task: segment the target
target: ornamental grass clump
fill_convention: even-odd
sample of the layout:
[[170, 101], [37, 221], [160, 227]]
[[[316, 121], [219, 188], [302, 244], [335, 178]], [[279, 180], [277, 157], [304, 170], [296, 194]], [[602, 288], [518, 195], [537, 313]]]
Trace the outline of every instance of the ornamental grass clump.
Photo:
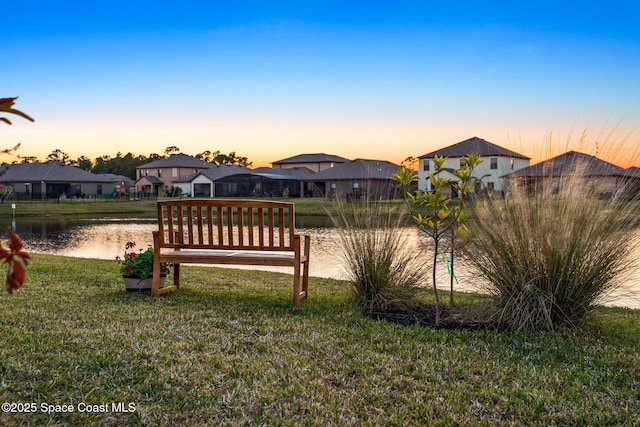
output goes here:
[[[598, 170], [599, 177], [594, 176], [596, 166], [605, 164], [591, 156], [569, 152], [560, 173], [554, 173], [551, 161], [548, 170], [539, 170], [544, 179], [531, 180], [525, 185], [512, 184], [506, 199], [489, 198], [477, 201], [470, 216], [473, 222], [470, 228], [474, 241], [469, 252], [470, 261], [485, 281], [486, 289], [498, 299], [497, 320], [507, 327], [518, 330], [549, 330], [561, 325], [579, 325], [596, 304], [603, 302], [610, 293], [624, 289], [629, 281], [637, 280], [640, 237], [637, 230], [638, 201], [627, 200], [634, 192], [627, 186], [631, 181], [621, 176], [614, 180], [604, 179], [608, 171]], [[604, 190], [614, 182], [617, 187], [614, 191]], [[617, 167], [616, 172], [625, 171]]]
[[412, 244], [405, 225], [409, 221], [402, 209], [394, 208], [380, 201], [369, 201], [350, 204], [337, 202], [337, 213], [330, 215], [339, 233], [339, 253], [343, 261], [347, 279], [351, 285], [352, 294], [363, 311], [368, 313], [396, 308], [407, 308], [414, 304], [415, 295], [420, 291], [420, 285], [424, 282], [425, 272], [424, 266], [414, 244]]

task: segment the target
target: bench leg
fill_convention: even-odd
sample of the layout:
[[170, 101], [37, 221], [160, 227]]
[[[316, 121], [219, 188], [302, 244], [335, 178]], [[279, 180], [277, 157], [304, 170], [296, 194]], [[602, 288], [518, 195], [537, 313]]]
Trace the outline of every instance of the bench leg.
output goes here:
[[309, 272], [309, 263], [308, 258], [307, 260], [304, 264], [303, 268], [302, 287], [302, 291], [304, 295], [303, 298], [307, 298], [308, 296], [308, 292]]
[[294, 309], [299, 305], [300, 297], [301, 284], [300, 275], [300, 263], [296, 263], [294, 267], [294, 272], [293, 277], [294, 275], [293, 294], [293, 301]]
[[180, 278], [180, 265], [181, 264], [177, 263], [173, 265], [173, 276], [174, 286], [177, 288], [179, 288]]

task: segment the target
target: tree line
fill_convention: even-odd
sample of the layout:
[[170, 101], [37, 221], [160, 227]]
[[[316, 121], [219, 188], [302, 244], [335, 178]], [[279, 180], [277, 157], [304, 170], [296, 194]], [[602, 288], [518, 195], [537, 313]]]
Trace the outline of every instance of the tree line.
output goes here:
[[[55, 149], [47, 156], [45, 161], [55, 161], [59, 163], [76, 167], [97, 174], [105, 174], [109, 173], [126, 176], [132, 179], [136, 180], [136, 168], [145, 164], [168, 157], [173, 154], [179, 153], [180, 149], [174, 145], [166, 148], [163, 155], [153, 153], [147, 156], [143, 155], [137, 155], [130, 152], [124, 155], [120, 151], [113, 157], [105, 155], [91, 159], [84, 155], [72, 160], [68, 154], [59, 149]], [[192, 156], [204, 161], [217, 165], [232, 165], [249, 166], [252, 164], [246, 156], [240, 156], [233, 152], [226, 154], [216, 151], [211, 151], [207, 150]], [[13, 164], [20, 163], [36, 163], [40, 160], [32, 156], [18, 156], [18, 160], [14, 160]]]

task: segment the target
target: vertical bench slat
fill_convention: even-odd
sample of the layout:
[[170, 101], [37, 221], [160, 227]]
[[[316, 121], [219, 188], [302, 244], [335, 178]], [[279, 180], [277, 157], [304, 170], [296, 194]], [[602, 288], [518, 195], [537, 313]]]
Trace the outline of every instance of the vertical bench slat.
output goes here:
[[177, 205], [176, 210], [176, 215], [178, 230], [177, 235], [178, 233], [178, 239], [174, 238], [174, 243], [178, 244], [182, 244], [184, 243], [183, 239], [184, 233], [183, 220], [183, 216], [182, 207]]
[[208, 243], [209, 245], [213, 245], [213, 212], [212, 207], [207, 207], [207, 223]]
[[288, 224], [289, 238], [288, 247], [292, 247], [294, 246], [295, 224], [295, 217], [293, 204], [288, 210]]
[[268, 208], [268, 218], [269, 238], [269, 246], [273, 246], [274, 244], [274, 213], [273, 208]]
[[284, 212], [284, 208], [279, 208], [278, 211], [279, 218], [278, 219], [279, 240], [278, 244], [281, 248], [285, 246], [284, 232], [285, 224], [284, 219], [285, 221]]
[[247, 211], [248, 219], [248, 230], [249, 246], [253, 247], [254, 245], [254, 236], [253, 215], [253, 209], [252, 207], [248, 207]]
[[227, 233], [228, 231], [227, 241], [229, 246], [233, 246], [234, 242], [233, 233], [233, 222], [232, 207], [228, 206], [230, 207], [227, 207], [227, 213], [226, 217], [225, 222], [227, 226]]
[[167, 234], [168, 243], [173, 244], [174, 242], [174, 238], [173, 209], [171, 206], [167, 206], [166, 212], [167, 214], [167, 230], [168, 236]]
[[197, 209], [197, 219], [198, 239], [198, 243], [202, 245], [203, 243], [204, 245], [203, 234], [203, 223], [202, 206], [198, 206]]
[[194, 243], [193, 234], [193, 210], [191, 206], [188, 206], [186, 212], [187, 216], [186, 221], [187, 221], [188, 239], [188, 244], [191, 245]]
[[218, 206], [220, 207], [217, 207], [217, 219], [218, 239], [218, 244], [221, 245], [224, 243], [223, 238], [223, 222], [222, 218], [223, 216], [222, 207]]
[[243, 246], [244, 240], [244, 231], [243, 222], [244, 209], [240, 206], [239, 205], [236, 209], [237, 218], [238, 234], [238, 244], [239, 246]]
[[262, 208], [258, 208], [258, 224], [259, 242], [259, 246], [262, 247], [264, 246], [264, 213]]

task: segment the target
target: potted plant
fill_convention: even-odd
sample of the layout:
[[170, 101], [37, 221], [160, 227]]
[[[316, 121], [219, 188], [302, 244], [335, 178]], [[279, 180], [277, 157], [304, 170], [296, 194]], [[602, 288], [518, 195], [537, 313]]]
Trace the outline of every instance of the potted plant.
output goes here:
[[[136, 245], [135, 242], [126, 242], [123, 259], [117, 258], [120, 262], [120, 271], [124, 280], [126, 290], [146, 290], [151, 289], [152, 283], [153, 264], [154, 258], [154, 249], [150, 246], [145, 250], [141, 249], [138, 253], [132, 250]], [[161, 266], [161, 271], [160, 286], [162, 287], [170, 268], [169, 264], [163, 263]]]

